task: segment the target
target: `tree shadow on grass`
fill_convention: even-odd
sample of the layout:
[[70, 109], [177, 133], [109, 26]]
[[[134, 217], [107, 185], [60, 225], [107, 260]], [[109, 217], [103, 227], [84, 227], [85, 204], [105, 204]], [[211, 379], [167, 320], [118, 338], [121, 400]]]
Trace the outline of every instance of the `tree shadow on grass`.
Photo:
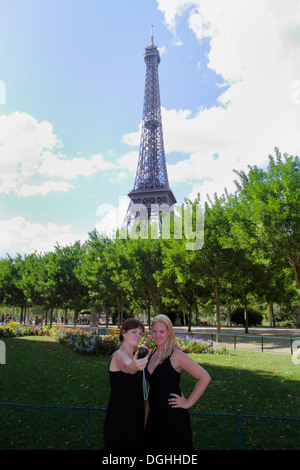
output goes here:
[[[88, 448], [99, 449], [103, 448], [102, 435], [103, 420], [109, 394], [108, 357], [77, 354], [60, 344], [42, 337], [38, 338], [6, 338], [7, 363], [0, 366], [0, 402], [8, 402], [20, 404], [52, 404], [52, 407], [40, 407], [4, 405], [0, 408], [2, 425], [0, 438], [1, 448], [72, 449], [80, 449], [87, 445], [86, 436], [86, 406], [90, 404], [89, 423]], [[284, 379], [268, 370], [247, 370], [241, 365], [228, 366], [212, 363], [217, 358], [211, 358], [206, 364], [204, 359], [201, 363], [213, 379], [205, 393], [191, 411], [191, 418], [194, 437], [194, 448], [198, 450], [239, 449], [290, 449], [299, 448], [300, 436], [300, 420], [283, 419], [278, 417], [297, 417], [299, 412], [299, 382]], [[183, 394], [187, 397], [195, 385], [195, 380], [183, 372], [181, 383]], [[242, 416], [236, 416], [239, 409]]]
[[6, 364], [0, 367], [0, 401], [6, 401], [32, 403], [49, 403], [79, 405], [90, 404], [94, 406], [101, 406], [108, 400], [109, 379], [107, 371], [109, 358], [90, 355], [83, 355], [75, 353], [63, 345], [44, 337], [22, 337], [20, 338], [8, 338], [4, 340], [6, 345]]

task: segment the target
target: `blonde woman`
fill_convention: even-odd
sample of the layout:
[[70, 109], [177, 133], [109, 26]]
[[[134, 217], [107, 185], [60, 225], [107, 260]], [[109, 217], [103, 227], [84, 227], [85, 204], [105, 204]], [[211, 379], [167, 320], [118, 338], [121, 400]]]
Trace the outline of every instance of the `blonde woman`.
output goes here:
[[[183, 451], [189, 451], [193, 449], [190, 417], [188, 409], [195, 404], [205, 391], [211, 379], [209, 374], [186, 354], [179, 350], [178, 346], [170, 319], [164, 315], [157, 315], [152, 321], [152, 337], [157, 347], [151, 352], [145, 372], [149, 384], [148, 399], [146, 414], [146, 432], [147, 450], [152, 451], [175, 451], [179, 453]], [[180, 374], [183, 369], [197, 380], [196, 385], [188, 398], [184, 397], [180, 389]]]

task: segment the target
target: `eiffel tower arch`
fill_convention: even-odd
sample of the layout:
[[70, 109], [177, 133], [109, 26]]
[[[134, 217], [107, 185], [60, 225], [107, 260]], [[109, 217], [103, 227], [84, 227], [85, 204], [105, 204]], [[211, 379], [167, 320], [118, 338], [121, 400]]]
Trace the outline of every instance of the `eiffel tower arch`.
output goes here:
[[151, 45], [145, 48], [144, 58], [146, 65], [146, 71], [143, 114], [139, 154], [134, 186], [128, 194], [130, 201], [126, 215], [124, 225], [129, 226], [140, 216], [140, 206], [147, 207], [147, 215], [148, 219], [158, 217], [159, 209], [160, 205], [171, 207], [177, 202], [169, 185], [165, 155], [164, 146], [159, 85], [158, 67], [161, 60], [159, 52], [153, 41], [153, 27], [151, 27]]

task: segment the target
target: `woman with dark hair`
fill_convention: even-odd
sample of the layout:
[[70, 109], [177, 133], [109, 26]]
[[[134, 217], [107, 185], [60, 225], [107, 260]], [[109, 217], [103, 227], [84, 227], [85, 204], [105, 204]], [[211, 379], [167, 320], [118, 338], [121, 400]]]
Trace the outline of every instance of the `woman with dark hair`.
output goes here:
[[109, 451], [116, 450], [145, 450], [144, 429], [144, 407], [143, 384], [143, 370], [147, 363], [147, 357], [138, 360], [138, 350], [134, 353], [135, 350], [138, 346], [144, 331], [144, 325], [138, 320], [133, 318], [129, 318], [122, 324], [119, 337], [121, 342], [121, 346], [112, 356], [109, 365], [109, 372], [111, 389], [107, 411], [104, 423], [104, 428], [103, 432], [105, 449]]
[[[152, 319], [152, 337], [156, 345], [155, 349], [151, 351], [148, 364], [145, 371], [149, 386], [149, 392], [148, 396], [146, 429], [147, 449], [152, 452], [180, 452], [193, 450], [191, 423], [188, 409], [200, 398], [206, 389], [211, 379], [208, 373], [185, 353], [179, 350], [171, 321], [167, 316], [161, 314]], [[180, 377], [182, 369], [196, 379], [196, 384], [188, 399], [184, 397], [180, 389]]]

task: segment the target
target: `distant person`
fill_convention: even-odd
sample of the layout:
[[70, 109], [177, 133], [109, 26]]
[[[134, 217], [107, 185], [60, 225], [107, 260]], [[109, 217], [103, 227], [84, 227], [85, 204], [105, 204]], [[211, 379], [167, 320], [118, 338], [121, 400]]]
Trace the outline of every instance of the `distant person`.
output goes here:
[[[175, 337], [172, 324], [169, 318], [164, 315], [158, 315], [152, 321], [152, 336], [157, 348], [151, 351], [145, 373], [149, 383], [148, 402], [146, 412], [146, 439], [147, 451], [154, 452], [175, 452], [192, 451], [193, 447], [190, 417], [188, 409], [195, 404], [205, 391], [211, 379], [209, 374], [198, 364], [191, 359], [187, 354], [179, 350]], [[180, 374], [183, 369], [197, 380], [196, 386], [188, 398], [184, 397], [180, 389]]]
[[109, 365], [109, 372], [111, 389], [107, 412], [105, 418], [103, 433], [104, 438], [105, 450], [110, 451], [120, 450], [125, 451], [145, 451], [144, 423], [145, 417], [145, 407], [143, 389], [143, 370], [147, 363], [147, 356], [142, 359], [138, 359], [138, 351], [134, 354], [135, 349], [137, 348], [144, 332], [144, 324], [138, 320], [133, 318], [129, 318], [121, 325], [120, 336], [121, 346], [112, 356]]

